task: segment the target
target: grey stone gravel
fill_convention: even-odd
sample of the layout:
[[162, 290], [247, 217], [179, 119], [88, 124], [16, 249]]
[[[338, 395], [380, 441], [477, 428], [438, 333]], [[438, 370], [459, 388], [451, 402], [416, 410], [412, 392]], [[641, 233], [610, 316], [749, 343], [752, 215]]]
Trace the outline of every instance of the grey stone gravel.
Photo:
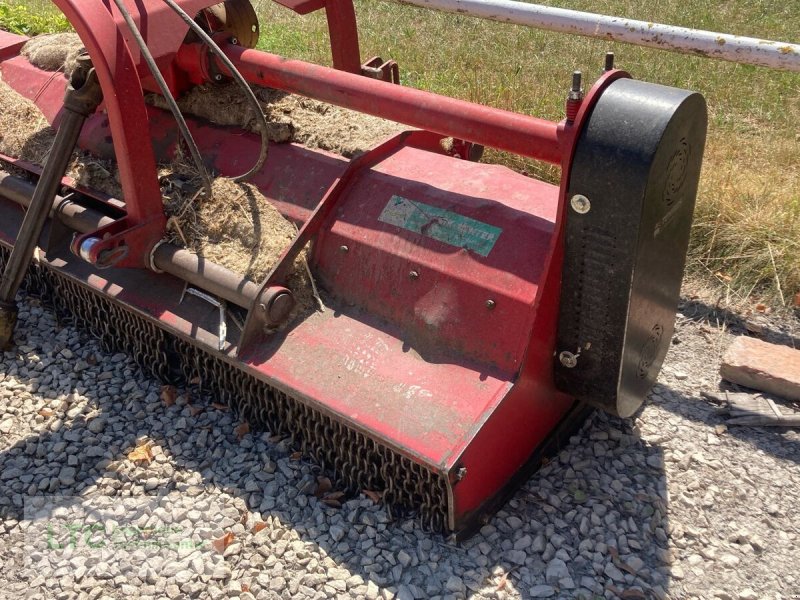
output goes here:
[[[291, 444], [256, 431], [238, 440], [235, 415], [212, 408], [206, 398], [184, 398], [167, 407], [160, 399], [161, 385], [143, 375], [125, 355], [104, 353], [93, 340], [69, 327], [62, 327], [34, 301], [26, 301], [20, 314], [17, 349], [3, 354], [0, 366], [0, 568], [0, 590], [11, 597], [31, 593], [57, 598], [365, 598], [369, 599], [548, 598], [785, 598], [800, 594], [800, 523], [796, 518], [800, 497], [800, 435], [795, 431], [722, 428], [715, 408], [699, 398], [698, 391], [716, 389], [718, 358], [732, 334], [684, 310], [665, 369], [646, 406], [634, 419], [620, 420], [601, 414], [594, 415], [564, 450], [539, 471], [477, 535], [459, 546], [422, 530], [414, 520], [393, 520], [365, 495], [344, 501], [342, 508], [329, 507], [314, 496], [318, 471], [311, 463], [293, 458]], [[125, 511], [104, 517], [104, 532], [125, 523], [158, 532], [164, 523], [205, 540], [205, 545], [173, 549], [139, 547], [112, 555], [85, 548], [56, 555], [45, 539], [32, 537], [37, 525], [22, 510], [37, 498], [52, 495], [110, 499], [109, 512], [125, 498], [154, 503], [137, 516]], [[133, 464], [127, 454], [144, 443], [154, 459]], [[234, 536], [220, 554], [209, 545], [227, 534]], [[70, 518], [67, 508], [52, 517]]]

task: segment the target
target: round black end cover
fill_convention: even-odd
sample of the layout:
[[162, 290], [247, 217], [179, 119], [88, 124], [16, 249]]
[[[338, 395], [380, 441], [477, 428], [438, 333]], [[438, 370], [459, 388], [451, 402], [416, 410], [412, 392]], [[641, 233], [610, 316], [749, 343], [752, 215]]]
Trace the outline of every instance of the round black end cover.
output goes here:
[[639, 407], [655, 381], [671, 341], [706, 136], [707, 116], [704, 98], [697, 93], [623, 78], [611, 84], [598, 100], [580, 136], [570, 174], [568, 200], [580, 196], [567, 207], [564, 260], [555, 371], [558, 388], [620, 417], [631, 416]]

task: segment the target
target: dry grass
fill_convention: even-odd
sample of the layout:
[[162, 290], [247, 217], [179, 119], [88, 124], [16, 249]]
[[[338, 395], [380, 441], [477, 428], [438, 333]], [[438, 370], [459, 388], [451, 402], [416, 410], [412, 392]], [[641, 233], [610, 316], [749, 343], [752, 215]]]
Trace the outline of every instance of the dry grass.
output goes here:
[[[399, 60], [403, 84], [502, 108], [558, 120], [563, 119], [563, 101], [571, 70], [581, 69], [590, 79], [599, 72], [604, 51], [616, 51], [618, 65], [639, 79], [698, 90], [706, 96], [710, 111], [710, 135], [692, 239], [689, 270], [713, 283], [730, 286], [740, 295], [751, 294], [772, 302], [791, 301], [800, 288], [800, 185], [800, 138], [800, 75], [493, 23], [384, 2], [356, 1], [363, 57], [379, 55]], [[771, 0], [700, 0], [690, 3], [674, 0], [654, 4], [621, 0], [580, 0], [545, 3], [564, 7], [746, 35], [798, 42], [796, 25], [800, 20], [800, 3]], [[302, 18], [268, 0], [255, 0], [262, 24], [262, 49], [323, 64], [330, 62], [325, 18], [320, 12]], [[504, 153], [487, 152], [484, 158], [552, 181], [558, 174], [554, 169]]]

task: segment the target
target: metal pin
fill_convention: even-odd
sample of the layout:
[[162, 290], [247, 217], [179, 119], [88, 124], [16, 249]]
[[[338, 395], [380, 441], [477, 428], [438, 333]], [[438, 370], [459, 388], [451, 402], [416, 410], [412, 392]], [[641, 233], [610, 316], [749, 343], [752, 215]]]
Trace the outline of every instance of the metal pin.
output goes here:
[[572, 83], [571, 90], [572, 94], [580, 94], [581, 90], [582, 82], [582, 71], [574, 71], [572, 77]]
[[612, 70], [616, 67], [614, 65], [615, 63], [615, 54], [612, 52], [607, 52], [605, 55], [604, 73]]

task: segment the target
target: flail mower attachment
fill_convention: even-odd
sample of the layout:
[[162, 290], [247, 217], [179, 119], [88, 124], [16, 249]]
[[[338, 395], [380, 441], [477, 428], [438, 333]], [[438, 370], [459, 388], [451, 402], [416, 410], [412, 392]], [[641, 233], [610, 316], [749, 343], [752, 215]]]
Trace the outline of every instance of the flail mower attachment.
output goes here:
[[[259, 26], [241, 0], [218, 6], [208, 0], [55, 0], [79, 34], [102, 89], [103, 105], [87, 119], [77, 145], [95, 157], [115, 158], [123, 197], [116, 199], [62, 178], [24, 284], [87, 327], [107, 347], [125, 350], [154, 375], [168, 382], [202, 382], [203, 389], [230, 403], [252, 425], [291, 435], [307, 456], [321, 463], [346, 490], [379, 490], [388, 508], [415, 510], [428, 527], [463, 537], [474, 531], [595, 406], [626, 417], [637, 409], [657, 375], [670, 341], [705, 139], [706, 107], [699, 94], [633, 80], [611, 64], [585, 95], [577, 75], [567, 101], [567, 119], [558, 123], [465, 102], [397, 85], [397, 64], [375, 58], [361, 64], [351, 3], [286, 0], [282, 3], [300, 13], [326, 8], [330, 27], [334, 69], [288, 59], [253, 49]], [[181, 135], [174, 114], [156, 107], [152, 94], [184, 96], [198, 85], [226, 81], [235, 73], [254, 86], [272, 87], [414, 127], [351, 159], [296, 143], [271, 143], [266, 161], [249, 179], [299, 231], [263, 281], [254, 281], [166, 240], [166, 218], [155, 164], [172, 160]], [[40, 69], [19, 53], [27, 39], [0, 32], [0, 72], [6, 85], [33, 102], [55, 127], [64, 127], [66, 79]], [[0, 171], [0, 261], [11, 270], [31, 259], [8, 261], [25, 232], [22, 207], [30, 206], [49, 170], [15, 156], [0, 156], [18, 174]], [[188, 136], [209, 172], [235, 177], [264, 155], [260, 136], [186, 115]], [[555, 186], [501, 166], [474, 162], [483, 145], [561, 166], [561, 182]], [[306, 246], [309, 265], [328, 309], [295, 316], [290, 267]], [[175, 12], [177, 6], [196, 18], [188, 22]], [[147, 67], [149, 53], [160, 77]]]

